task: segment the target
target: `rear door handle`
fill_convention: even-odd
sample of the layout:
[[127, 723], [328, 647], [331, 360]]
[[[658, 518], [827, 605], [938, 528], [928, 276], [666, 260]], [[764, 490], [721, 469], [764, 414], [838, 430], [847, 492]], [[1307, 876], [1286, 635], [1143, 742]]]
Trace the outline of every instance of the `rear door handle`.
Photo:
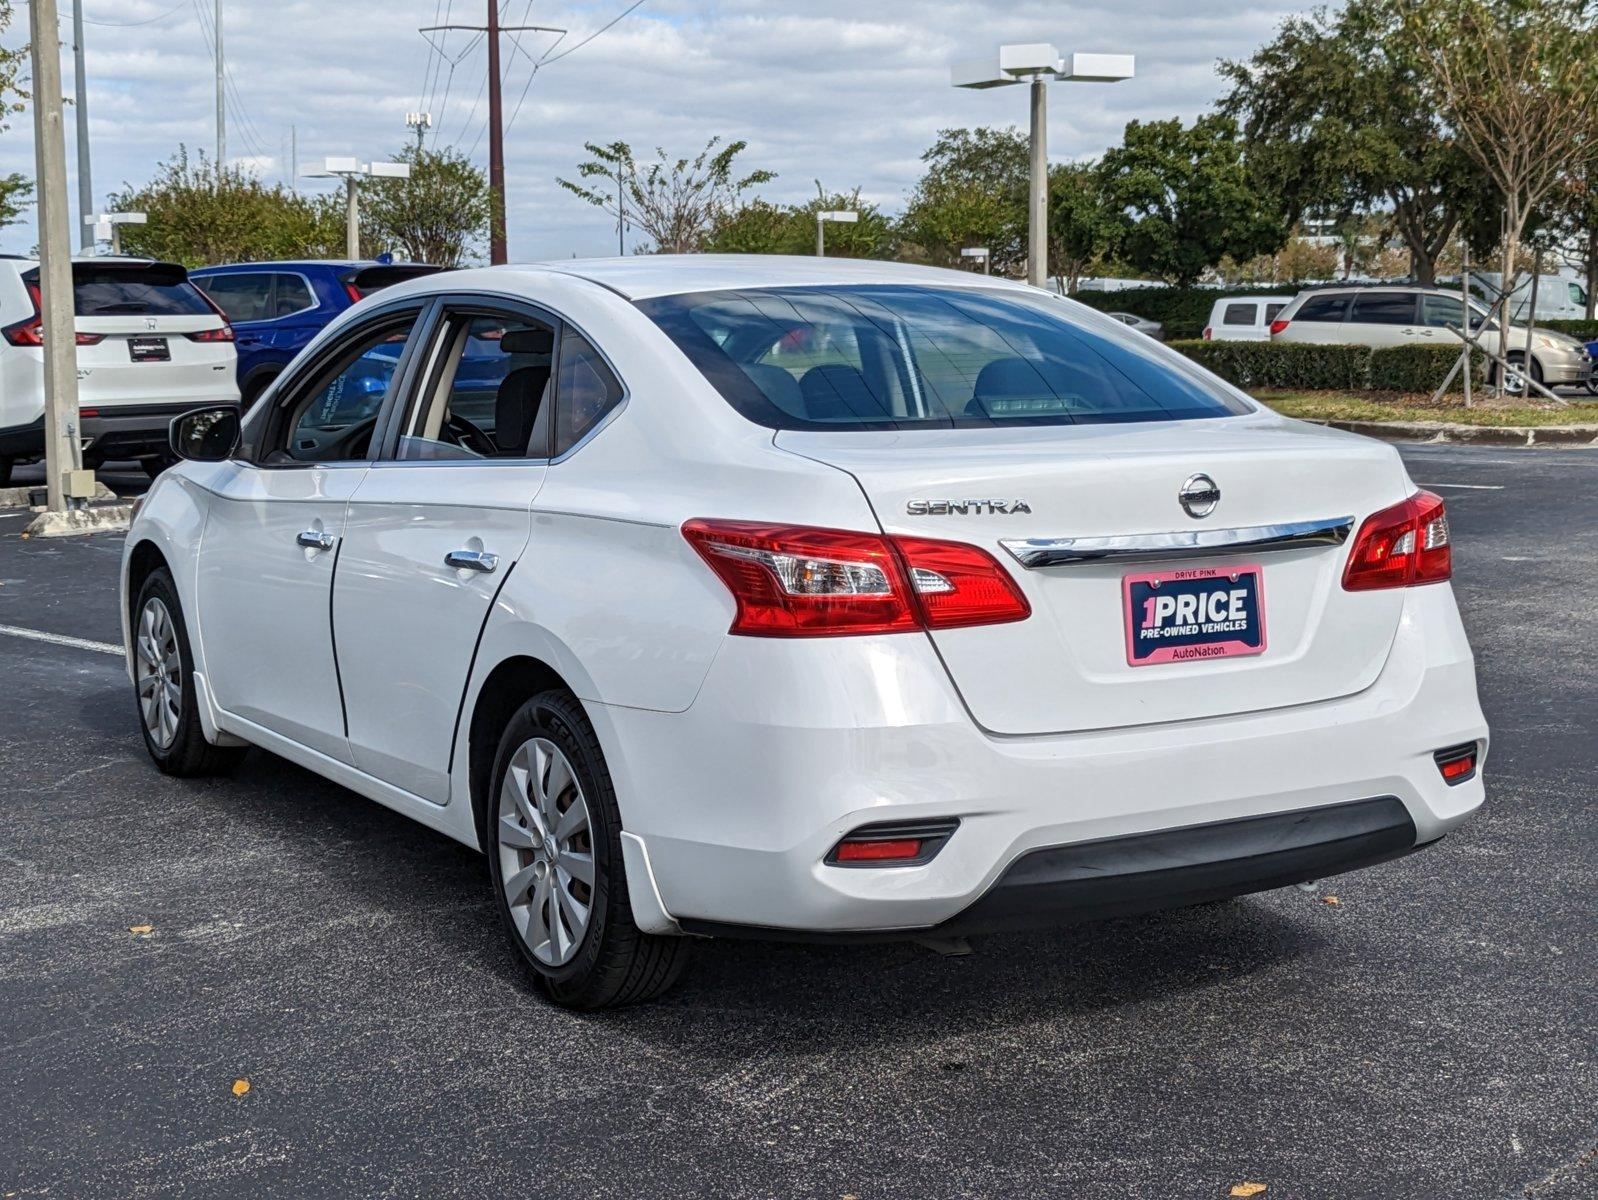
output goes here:
[[496, 570], [499, 556], [491, 553], [463, 549], [449, 552], [443, 557], [445, 565], [454, 569], [490, 573]]
[[336, 541], [334, 535], [322, 531], [312, 530], [299, 532], [296, 537], [297, 544], [306, 548], [325, 551], [333, 549]]

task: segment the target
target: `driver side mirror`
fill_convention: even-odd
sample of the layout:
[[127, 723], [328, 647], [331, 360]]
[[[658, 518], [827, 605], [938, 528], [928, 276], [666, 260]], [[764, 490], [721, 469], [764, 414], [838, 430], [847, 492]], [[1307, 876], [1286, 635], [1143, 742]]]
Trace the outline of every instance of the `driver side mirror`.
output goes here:
[[241, 427], [240, 408], [229, 405], [197, 409], [174, 418], [171, 424], [169, 439], [172, 451], [182, 459], [204, 462], [220, 462], [230, 458], [239, 446]]

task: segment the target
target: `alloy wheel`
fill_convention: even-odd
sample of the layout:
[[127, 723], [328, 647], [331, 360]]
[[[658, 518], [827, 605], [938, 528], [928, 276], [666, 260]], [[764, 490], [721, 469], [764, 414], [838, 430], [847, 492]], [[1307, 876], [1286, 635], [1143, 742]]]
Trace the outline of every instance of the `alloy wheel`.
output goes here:
[[527, 947], [540, 964], [555, 967], [569, 962], [580, 947], [590, 921], [595, 880], [595, 866], [589, 809], [581, 786], [564, 752], [553, 741], [538, 736], [523, 743], [511, 758], [499, 795], [496, 825], [501, 882], [512, 920]]
[[181, 662], [175, 625], [170, 612], [162, 599], [152, 596], [141, 609], [136, 637], [135, 678], [139, 706], [146, 731], [159, 749], [167, 750], [176, 738], [180, 724], [182, 696]]

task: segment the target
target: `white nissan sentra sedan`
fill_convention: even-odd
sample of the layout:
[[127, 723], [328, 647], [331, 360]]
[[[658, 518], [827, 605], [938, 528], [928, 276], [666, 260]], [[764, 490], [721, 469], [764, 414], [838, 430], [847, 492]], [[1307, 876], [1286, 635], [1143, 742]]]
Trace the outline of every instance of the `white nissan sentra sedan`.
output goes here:
[[661, 256], [461, 271], [400, 284], [355, 307], [318, 336], [241, 423], [235, 408], [200, 409], [173, 423], [181, 463], [152, 486], [133, 523], [122, 573], [128, 659], [147, 748], [161, 770], [185, 777], [232, 767], [246, 744], [268, 749], [486, 853], [494, 898], [524, 961], [549, 998], [576, 1008], [642, 1001], [673, 983], [694, 935], [951, 940], [973, 933], [1194, 904], [1319, 878], [1403, 855], [1458, 827], [1482, 802], [1487, 732], [1452, 591], [1449, 521], [1388, 445], [1280, 418], [1150, 338], [1056, 295], [971, 274], [853, 260]]

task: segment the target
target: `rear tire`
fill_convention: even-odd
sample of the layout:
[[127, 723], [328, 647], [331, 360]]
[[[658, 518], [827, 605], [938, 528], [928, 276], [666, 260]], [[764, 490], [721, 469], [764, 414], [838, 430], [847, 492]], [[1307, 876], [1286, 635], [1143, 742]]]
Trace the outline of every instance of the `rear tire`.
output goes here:
[[622, 856], [620, 812], [598, 740], [578, 700], [565, 690], [551, 690], [533, 697], [512, 716], [502, 735], [492, 775], [484, 836], [496, 906], [525, 966], [539, 989], [555, 1004], [578, 1010], [594, 1010], [649, 1001], [665, 993], [681, 976], [691, 951], [686, 939], [644, 934], [634, 924]]
[[162, 567], [151, 573], [141, 588], [131, 616], [134, 647], [134, 697], [146, 748], [158, 768], [166, 774], [186, 778], [225, 774], [236, 766], [245, 752], [242, 748], [216, 746], [207, 741], [199, 718], [191, 652], [176, 587], [169, 572]]

